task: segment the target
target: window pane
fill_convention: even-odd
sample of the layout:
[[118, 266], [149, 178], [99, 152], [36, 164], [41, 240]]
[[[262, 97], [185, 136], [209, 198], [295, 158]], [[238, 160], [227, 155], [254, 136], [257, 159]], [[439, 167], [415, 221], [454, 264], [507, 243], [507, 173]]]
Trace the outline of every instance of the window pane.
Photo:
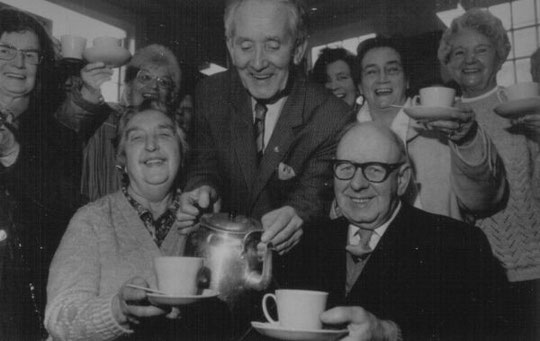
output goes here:
[[354, 54], [356, 54], [356, 49], [359, 43], [359, 38], [350, 38], [352, 39], [348, 39], [344, 40], [342, 44], [343, 48], [344, 48]]
[[516, 58], [529, 56], [533, 53], [536, 48], [536, 29], [532, 27], [531, 28], [527, 28], [519, 30], [514, 31], [514, 49]]
[[525, 26], [529, 26], [535, 24], [535, 16], [534, 5], [533, 0], [520, 0], [512, 2], [512, 6], [513, 26], [515, 28], [519, 28]]
[[513, 62], [507, 62], [502, 65], [502, 67], [497, 76], [497, 84], [504, 86], [507, 86], [511, 84], [515, 83], [514, 78], [514, 71]]
[[508, 3], [504, 3], [502, 4], [501, 4], [489, 7], [490, 12], [501, 20], [505, 29], [508, 30], [511, 28], [510, 11], [510, 4]]
[[531, 59], [527, 58], [525, 59], [521, 59], [516, 61], [516, 68], [517, 82], [531, 81], [532, 79], [530, 72], [530, 60]]

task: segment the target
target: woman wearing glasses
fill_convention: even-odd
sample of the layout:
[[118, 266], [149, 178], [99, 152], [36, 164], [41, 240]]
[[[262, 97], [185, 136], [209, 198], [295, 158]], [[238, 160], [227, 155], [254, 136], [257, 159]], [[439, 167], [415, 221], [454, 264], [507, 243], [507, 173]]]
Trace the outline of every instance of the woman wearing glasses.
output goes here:
[[68, 95], [69, 99], [57, 114], [59, 121], [78, 133], [86, 143], [83, 152], [83, 159], [81, 183], [82, 194], [92, 201], [120, 189], [124, 171], [117, 168], [113, 144], [116, 134], [117, 123], [127, 107], [140, 105], [144, 100], [151, 100], [171, 108], [175, 106], [180, 88], [181, 72], [179, 65], [173, 53], [168, 48], [154, 43], [137, 51], [127, 66], [125, 76], [125, 88], [120, 103], [104, 103], [99, 89], [102, 84], [111, 78], [112, 70], [101, 62], [88, 64], [81, 71], [82, 84], [80, 89], [75, 89]]
[[73, 163], [78, 153], [76, 134], [57, 123], [52, 114], [63, 99], [60, 82], [55, 75], [55, 53], [53, 41], [38, 20], [28, 13], [12, 9], [2, 9], [0, 13], [0, 340], [37, 340], [41, 338], [41, 316], [44, 303], [46, 277], [49, 261], [70, 218], [80, 202], [77, 197], [78, 191], [77, 179], [73, 178], [74, 168]]
[[446, 119], [434, 120], [424, 124], [407, 116], [402, 108], [413, 105], [406, 94], [409, 80], [408, 69], [405, 56], [397, 39], [376, 37], [365, 41], [358, 48], [357, 60], [359, 73], [359, 88], [366, 101], [357, 114], [358, 122], [373, 121], [382, 123], [390, 127], [405, 142], [414, 172], [406, 196], [410, 203], [428, 212], [449, 216], [456, 219], [471, 222], [482, 214], [486, 214], [497, 208], [503, 197], [505, 186], [504, 169], [494, 146], [487, 136], [474, 120], [474, 113], [467, 109], [455, 110], [456, 119]]

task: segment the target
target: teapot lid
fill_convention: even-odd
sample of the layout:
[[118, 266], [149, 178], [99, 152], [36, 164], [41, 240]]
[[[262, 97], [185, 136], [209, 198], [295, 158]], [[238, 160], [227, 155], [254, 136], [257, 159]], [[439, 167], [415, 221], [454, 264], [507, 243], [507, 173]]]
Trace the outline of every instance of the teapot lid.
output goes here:
[[221, 213], [212, 213], [204, 214], [200, 219], [200, 224], [217, 231], [222, 231], [232, 233], [244, 233], [256, 230], [263, 230], [260, 222], [252, 218], [240, 215], [229, 213], [219, 212]]

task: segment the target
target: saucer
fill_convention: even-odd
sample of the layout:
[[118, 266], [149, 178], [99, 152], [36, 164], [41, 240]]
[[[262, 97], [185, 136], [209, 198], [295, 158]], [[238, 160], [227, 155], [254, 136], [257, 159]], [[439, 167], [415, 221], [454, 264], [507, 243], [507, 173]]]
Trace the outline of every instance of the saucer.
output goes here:
[[532, 97], [528, 98], [510, 101], [497, 105], [494, 109], [495, 113], [505, 118], [516, 118], [523, 115], [535, 112], [536, 111], [540, 111], [540, 97]]
[[91, 63], [96, 62], [103, 62], [108, 65], [112, 67], [119, 67], [127, 63], [131, 57], [131, 53], [126, 49], [122, 47], [106, 47], [106, 48], [93, 46], [84, 50], [83, 55], [84, 59]]
[[167, 295], [147, 293], [148, 301], [154, 305], [159, 306], [157, 305], [177, 306], [190, 304], [202, 300], [217, 297], [218, 293], [214, 291], [209, 289], [205, 289], [200, 295], [191, 295], [171, 296]]
[[407, 115], [416, 120], [430, 121], [439, 120], [450, 120], [458, 118], [455, 114], [462, 112], [458, 109], [453, 107], [439, 107], [417, 106], [412, 107], [404, 108], [404, 111]]
[[272, 323], [256, 322], [254, 321], [250, 324], [261, 334], [270, 337], [282, 340], [305, 341], [332, 341], [337, 340], [349, 332], [347, 329], [335, 330], [331, 329], [309, 330], [293, 329], [281, 327], [279, 324]]

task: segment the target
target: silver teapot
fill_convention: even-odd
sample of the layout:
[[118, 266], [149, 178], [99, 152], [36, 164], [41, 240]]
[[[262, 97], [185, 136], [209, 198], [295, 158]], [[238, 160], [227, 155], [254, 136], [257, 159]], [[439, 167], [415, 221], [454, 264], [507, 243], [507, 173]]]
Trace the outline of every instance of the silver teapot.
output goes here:
[[204, 277], [208, 281], [202, 285], [219, 293], [219, 298], [232, 306], [248, 291], [261, 291], [267, 288], [271, 281], [272, 265], [272, 251], [268, 246], [261, 260], [256, 249], [263, 231], [261, 224], [257, 220], [239, 215], [224, 213], [207, 213], [200, 218], [199, 225], [189, 236], [186, 244], [185, 255], [204, 258], [205, 267], [207, 272]]

